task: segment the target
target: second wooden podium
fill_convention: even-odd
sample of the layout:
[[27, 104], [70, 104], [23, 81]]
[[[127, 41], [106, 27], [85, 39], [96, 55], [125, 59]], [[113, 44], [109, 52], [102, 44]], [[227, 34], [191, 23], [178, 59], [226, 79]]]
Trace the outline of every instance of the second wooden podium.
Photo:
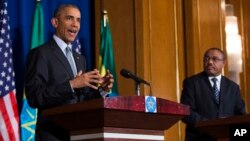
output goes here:
[[159, 98], [155, 98], [155, 102], [156, 112], [146, 112], [145, 105], [149, 104], [155, 104], [146, 102], [146, 97], [142, 96], [118, 96], [102, 99], [104, 98], [97, 99], [81, 102], [77, 104], [67, 105], [47, 110], [43, 112], [43, 116], [48, 118], [70, 132], [71, 137], [70, 138], [71, 140], [106, 141], [113, 141], [117, 140], [121, 141], [136, 140], [164, 141], [164, 130], [168, 129], [174, 124], [185, 116], [189, 114], [189, 107], [178, 103], [163, 99]]
[[[244, 115], [240, 115], [224, 118], [215, 119], [211, 120], [197, 122], [195, 126], [200, 130], [217, 139], [217, 141], [229, 141], [231, 136], [232, 137], [233, 137], [233, 133], [232, 132], [230, 136], [230, 132], [230, 128], [235, 129], [231, 127], [233, 127], [239, 125], [244, 125], [249, 126], [250, 124], [250, 115], [248, 114]], [[239, 140], [244, 137], [240, 137], [236, 140]]]

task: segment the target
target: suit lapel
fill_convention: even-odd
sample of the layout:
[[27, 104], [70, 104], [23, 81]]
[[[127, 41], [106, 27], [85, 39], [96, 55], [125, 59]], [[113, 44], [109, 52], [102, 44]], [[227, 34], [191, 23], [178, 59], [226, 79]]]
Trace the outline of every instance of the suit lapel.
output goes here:
[[52, 47], [54, 54], [63, 65], [64, 66], [66, 71], [67, 71], [71, 78], [75, 77], [74, 76], [72, 70], [68, 61], [61, 49], [59, 47], [53, 39], [51, 42], [51, 47], [52, 45], [51, 49]]
[[79, 54], [74, 51], [73, 50], [73, 54], [74, 60], [76, 65], [77, 71], [78, 72], [84, 68], [80, 67], [82, 66], [81, 63], [83, 62], [81, 62]]
[[[222, 103], [226, 93], [226, 89], [228, 86], [227, 87], [228, 84], [224, 77], [222, 75], [221, 79], [220, 90], [220, 102]], [[221, 105], [222, 105], [222, 104], [221, 103]]]

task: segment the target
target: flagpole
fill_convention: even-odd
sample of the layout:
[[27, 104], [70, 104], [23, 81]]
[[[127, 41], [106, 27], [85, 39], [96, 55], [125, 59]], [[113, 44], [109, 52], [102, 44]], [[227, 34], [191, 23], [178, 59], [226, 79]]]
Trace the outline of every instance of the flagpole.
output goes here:
[[103, 10], [103, 14], [102, 12], [104, 20], [104, 27], [106, 27], [106, 20], [108, 23], [108, 14], [107, 10]]

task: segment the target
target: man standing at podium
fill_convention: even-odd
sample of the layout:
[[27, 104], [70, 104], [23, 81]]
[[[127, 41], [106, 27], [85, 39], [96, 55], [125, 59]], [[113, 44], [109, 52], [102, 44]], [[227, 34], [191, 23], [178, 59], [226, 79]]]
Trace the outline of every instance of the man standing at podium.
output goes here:
[[185, 141], [213, 141], [214, 139], [198, 131], [193, 125], [198, 121], [202, 121], [211, 119], [222, 118], [237, 115], [246, 114], [245, 105], [241, 97], [240, 93], [240, 89], [238, 85], [234, 82], [225, 77], [221, 75], [226, 60], [226, 56], [222, 50], [218, 48], [209, 48], [205, 53], [203, 59], [203, 72], [197, 74], [188, 78], [183, 81], [183, 87], [181, 99], [181, 103], [185, 104], [190, 106], [190, 115], [184, 118], [183, 120], [186, 124], [186, 134]]
[[27, 70], [25, 80], [25, 88], [27, 99], [31, 107], [38, 108], [38, 114], [36, 134], [36, 141], [54, 141], [69, 140], [69, 133], [48, 120], [40, 116], [43, 110], [57, 106], [76, 103], [85, 100], [102, 97], [105, 97], [113, 86], [113, 76], [109, 72], [102, 78], [99, 71], [95, 69], [89, 72], [85, 72], [86, 66], [86, 62], [84, 56], [78, 54], [71, 49], [71, 42], [74, 41], [80, 29], [81, 14], [79, 8], [74, 5], [68, 4], [64, 4], [57, 8], [51, 21], [52, 24], [55, 29], [55, 33], [50, 41], [32, 50], [28, 55]]

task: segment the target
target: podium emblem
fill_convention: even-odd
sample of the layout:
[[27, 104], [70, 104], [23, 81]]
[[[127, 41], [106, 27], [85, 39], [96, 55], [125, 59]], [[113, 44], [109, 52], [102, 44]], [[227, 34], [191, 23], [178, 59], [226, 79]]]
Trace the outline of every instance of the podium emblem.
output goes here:
[[151, 113], [157, 113], [157, 110], [156, 97], [152, 96], [145, 96], [145, 111]]

